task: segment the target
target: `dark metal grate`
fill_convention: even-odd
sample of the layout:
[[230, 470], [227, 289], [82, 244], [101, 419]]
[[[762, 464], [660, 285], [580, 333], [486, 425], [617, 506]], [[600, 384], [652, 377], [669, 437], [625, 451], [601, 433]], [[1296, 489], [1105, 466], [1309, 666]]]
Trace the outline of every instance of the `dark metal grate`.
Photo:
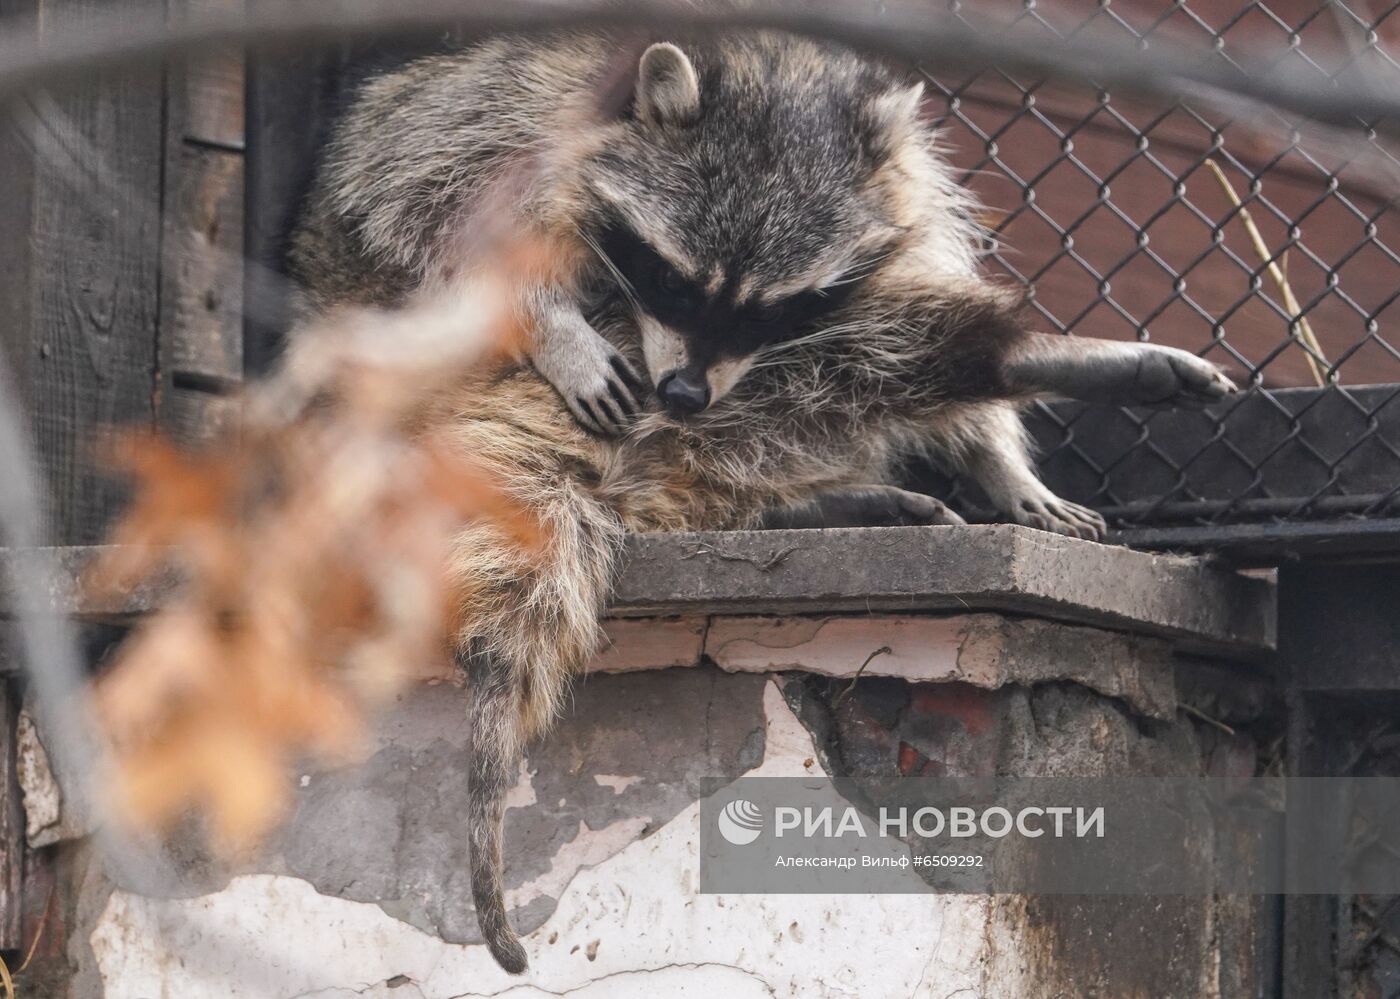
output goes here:
[[[957, 77], [927, 71], [947, 150], [987, 208], [988, 270], [1027, 285], [1035, 314], [1048, 330], [1116, 339], [1152, 339], [1211, 357], [1254, 390], [1205, 414], [1154, 413], [1056, 405], [1040, 405], [1030, 421], [1042, 449], [1042, 472], [1057, 492], [1102, 510], [1124, 528], [1400, 517], [1400, 355], [1387, 332], [1400, 316], [1400, 221], [1392, 209], [1393, 191], [1400, 191], [1400, 158], [1372, 133], [1335, 135], [1253, 107], [1233, 115], [1185, 100], [1169, 107], [1059, 88], [993, 70]], [[1400, 4], [1216, 0], [1042, 4], [1026, 1], [965, 7], [970, 14], [1003, 18], [1009, 31], [1082, 38], [1107, 33], [1145, 48], [1165, 39], [1232, 61], [1240, 53], [1296, 62], [1316, 72], [1319, 87], [1399, 76]], [[1271, 276], [1271, 265], [1284, 270], [1296, 311]], [[1215, 162], [1246, 209], [1238, 209], [1207, 161]], [[1250, 215], [1266, 247], [1262, 256], [1244, 225]], [[1307, 346], [1303, 321], [1314, 331], [1320, 351]]]

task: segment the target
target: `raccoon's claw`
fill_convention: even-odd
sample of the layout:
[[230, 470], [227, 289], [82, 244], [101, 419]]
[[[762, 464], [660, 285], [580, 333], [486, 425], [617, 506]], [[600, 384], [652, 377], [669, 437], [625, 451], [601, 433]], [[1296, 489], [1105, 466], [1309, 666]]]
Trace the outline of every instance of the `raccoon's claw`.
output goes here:
[[1018, 523], [1039, 529], [1088, 540], [1099, 540], [1107, 530], [1107, 524], [1103, 517], [1094, 510], [1053, 496], [1045, 498], [1023, 498], [1010, 513]]
[[615, 405], [608, 396], [600, 396], [592, 399], [577, 397], [566, 401], [576, 420], [589, 432], [604, 436], [614, 436], [620, 434], [625, 424], [625, 417], [616, 410]]
[[646, 382], [620, 354], [614, 354], [610, 360], [612, 373], [609, 377], [610, 392], [621, 404], [627, 417], [634, 417], [641, 409], [640, 400], [647, 397]]
[[566, 403], [578, 422], [591, 432], [606, 436], [614, 436], [622, 434], [641, 409], [639, 398], [644, 396], [641, 379], [620, 355], [613, 355], [609, 360], [608, 370], [601, 377], [598, 384], [587, 393], [576, 393], [565, 397]]

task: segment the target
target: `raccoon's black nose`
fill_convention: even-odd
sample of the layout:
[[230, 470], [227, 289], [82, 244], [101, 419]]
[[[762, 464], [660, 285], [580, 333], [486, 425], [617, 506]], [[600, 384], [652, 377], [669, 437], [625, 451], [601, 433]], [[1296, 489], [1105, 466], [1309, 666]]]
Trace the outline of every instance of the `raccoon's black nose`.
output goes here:
[[702, 412], [710, 403], [710, 390], [702, 376], [697, 377], [685, 371], [676, 371], [668, 374], [662, 378], [657, 387], [658, 396], [668, 413], [673, 416], [683, 416]]

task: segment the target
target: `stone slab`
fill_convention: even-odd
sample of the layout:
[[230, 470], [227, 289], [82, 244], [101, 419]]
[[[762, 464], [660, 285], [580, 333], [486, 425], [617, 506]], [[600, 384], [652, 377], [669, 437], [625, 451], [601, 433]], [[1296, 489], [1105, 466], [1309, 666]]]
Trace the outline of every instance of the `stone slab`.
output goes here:
[[1274, 581], [1227, 570], [1200, 558], [1154, 554], [1064, 537], [1014, 525], [637, 535], [629, 541], [627, 562], [616, 587], [610, 613], [621, 617], [666, 614], [814, 614], [838, 611], [997, 610], [1161, 636], [1188, 650], [1227, 655], [1261, 655], [1274, 648], [1277, 628]]
[[[638, 535], [630, 539], [609, 612], [612, 617], [703, 616], [715, 614], [804, 614], [944, 610], [1009, 612], [1162, 637], [1188, 651], [1227, 656], [1261, 656], [1274, 648], [1277, 628], [1274, 581], [1230, 571], [1201, 558], [1147, 553], [1054, 535], [1014, 525], [971, 526]], [[152, 583], [116, 600], [86, 602], [65, 597], [98, 548], [55, 549], [61, 582], [53, 602], [85, 616], [115, 617], [144, 613], [156, 607], [167, 587]], [[0, 614], [14, 607], [8, 572], [0, 572]], [[0, 570], [25, 554], [0, 549]]]

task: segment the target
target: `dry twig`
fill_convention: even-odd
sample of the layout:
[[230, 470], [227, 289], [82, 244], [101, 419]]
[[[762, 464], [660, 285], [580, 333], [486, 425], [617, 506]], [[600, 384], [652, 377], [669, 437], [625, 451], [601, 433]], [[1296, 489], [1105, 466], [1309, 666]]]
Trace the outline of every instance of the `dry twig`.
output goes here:
[[870, 653], [858, 669], [847, 686], [833, 699], [831, 706], [834, 711], [852, 691], [868, 666], [873, 659], [881, 655], [892, 654], [891, 646], [883, 646]]
[[441, 655], [453, 615], [445, 562], [454, 536], [468, 519], [489, 518], [522, 547], [538, 545], [540, 527], [467, 457], [438, 441], [422, 420], [427, 405], [475, 364], [518, 349], [505, 278], [501, 274], [467, 292], [392, 313], [344, 312], [301, 334], [285, 369], [249, 397], [236, 436], [198, 454], [183, 454], [157, 439], [127, 437], [116, 442], [115, 456], [136, 481], [135, 501], [112, 533], [113, 546], [85, 581], [97, 591], [123, 590], [174, 565], [186, 582], [178, 598], [140, 625], [97, 690], [97, 705], [114, 748], [114, 811], [136, 829], [162, 828], [194, 805], [207, 814], [217, 844], [230, 854], [248, 850], [279, 820], [289, 803], [290, 767], [301, 754], [341, 760], [354, 750], [365, 710], [399, 687], [412, 666]]
[[1190, 704], [1182, 703], [1178, 705], [1180, 710], [1188, 715], [1201, 721], [1232, 737], [1236, 735], [1235, 729], [1227, 724], [1209, 715]]
[[1214, 159], [1208, 157], [1205, 162], [1236, 209], [1242, 224], [1250, 238], [1256, 253], [1279, 289], [1285, 307], [1292, 318], [1295, 329], [1295, 339], [1301, 341], [1309, 367], [1318, 386], [1326, 386], [1327, 377], [1319, 363], [1328, 364], [1321, 347], [1294, 293], [1286, 271], [1287, 252], [1283, 258], [1283, 267], [1275, 258], [1236, 190]]

